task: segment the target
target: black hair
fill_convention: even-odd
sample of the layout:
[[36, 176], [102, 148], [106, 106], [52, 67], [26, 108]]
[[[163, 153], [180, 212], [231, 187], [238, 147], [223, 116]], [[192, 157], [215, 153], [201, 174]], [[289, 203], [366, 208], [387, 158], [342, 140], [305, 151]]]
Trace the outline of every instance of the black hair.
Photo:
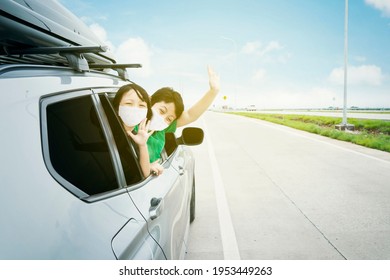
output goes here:
[[175, 107], [175, 112], [177, 120], [182, 114], [184, 110], [184, 104], [181, 95], [176, 91], [169, 87], [165, 87], [156, 91], [151, 97], [151, 102], [152, 106], [158, 102], [162, 101], [166, 103], [174, 103]]
[[112, 103], [114, 108], [117, 112], [117, 114], [119, 110], [119, 106], [124, 94], [130, 91], [130, 90], [134, 90], [139, 98], [147, 104], [147, 119], [150, 120], [152, 116], [151, 103], [150, 98], [145, 89], [143, 88], [137, 84], [133, 83], [129, 84], [127, 84], [121, 87], [117, 92], [114, 98]]

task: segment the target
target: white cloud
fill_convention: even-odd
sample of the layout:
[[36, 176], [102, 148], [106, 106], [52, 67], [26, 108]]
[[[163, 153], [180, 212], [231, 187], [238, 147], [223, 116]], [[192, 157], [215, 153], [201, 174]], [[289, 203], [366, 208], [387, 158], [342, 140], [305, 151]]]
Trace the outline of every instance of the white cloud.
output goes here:
[[103, 27], [96, 23], [94, 23], [89, 26], [89, 27], [94, 34], [102, 41], [104, 45], [108, 47], [111, 52], [114, 52], [115, 48], [113, 44], [108, 40], [106, 31]]
[[262, 57], [271, 52], [279, 50], [283, 48], [278, 41], [271, 41], [265, 45], [258, 41], [254, 41], [256, 42], [249, 42], [245, 44], [241, 51], [242, 53], [251, 55], [252, 54], [257, 56]]
[[89, 26], [89, 27], [92, 31], [100, 40], [105, 41], [107, 40], [107, 33], [105, 29], [98, 24], [96, 23], [94, 23]]
[[252, 78], [254, 81], [258, 81], [261, 82], [265, 81], [266, 77], [266, 70], [264, 69], [258, 69], [254, 74]]
[[382, 11], [383, 15], [389, 17], [390, 17], [390, 0], [365, 0], [366, 4], [370, 5], [379, 10]]
[[262, 44], [260, 42], [256, 41], [257, 42], [250, 42], [246, 43], [242, 49], [242, 52], [246, 54], [252, 54], [256, 53], [257, 50], [261, 48]]
[[[150, 48], [145, 41], [141, 38], [130, 38], [123, 42], [116, 48], [108, 39], [107, 33], [105, 29], [97, 23], [92, 23], [89, 27], [92, 31], [103, 43], [103, 44], [109, 48], [109, 51], [113, 53], [117, 63], [138, 63], [142, 65], [142, 69], [137, 69], [134, 73], [135, 76], [143, 77], [147, 77], [152, 73], [151, 66], [151, 60], [152, 52]], [[128, 71], [132, 71], [129, 68]]]
[[149, 76], [152, 72], [151, 67], [151, 62], [152, 52], [150, 48], [145, 41], [141, 38], [129, 38], [124, 42], [120, 44], [115, 52], [116, 57], [118, 63], [138, 63], [142, 64], [142, 69], [137, 69], [136, 74], [137, 75], [145, 77]]
[[[384, 78], [380, 67], [373, 65], [363, 65], [355, 67], [355, 66], [348, 67], [347, 74], [347, 83], [353, 85], [372, 85], [377, 86], [381, 85]], [[334, 68], [328, 78], [330, 82], [337, 84], [344, 84], [344, 68]]]
[[343, 84], [344, 80], [344, 69], [342, 68], [336, 68], [332, 70], [328, 78], [329, 81], [335, 84]]

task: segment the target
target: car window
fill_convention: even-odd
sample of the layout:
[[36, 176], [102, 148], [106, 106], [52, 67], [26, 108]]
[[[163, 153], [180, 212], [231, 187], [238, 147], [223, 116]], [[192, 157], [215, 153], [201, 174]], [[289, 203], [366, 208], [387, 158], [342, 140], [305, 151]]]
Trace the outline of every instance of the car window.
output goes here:
[[166, 153], [167, 158], [168, 157], [176, 150], [178, 146], [176, 141], [176, 137], [174, 133], [172, 132], [165, 134], [165, 142], [164, 149]]
[[102, 105], [104, 109], [114, 137], [121, 161], [123, 170], [126, 180], [127, 185], [131, 185], [140, 181], [142, 178], [141, 176], [137, 153], [135, 149], [136, 145], [132, 141], [126, 134], [125, 131], [120, 123], [117, 113], [115, 111], [107, 94], [102, 94], [99, 96]]
[[47, 138], [50, 162], [55, 171], [64, 179], [85, 193], [91, 195], [105, 192], [119, 188], [119, 186], [108, 145], [99, 121], [90, 95], [74, 98], [46, 105]]
[[[161, 162], [164, 162], [174, 153], [177, 148], [176, 138], [174, 133], [166, 133], [165, 138], [165, 145], [161, 153]], [[111, 106], [104, 106], [107, 107], [111, 107], [111, 110], [114, 110], [112, 104], [114, 98], [117, 90], [117, 88], [115, 92], [106, 92], [105, 94], [105, 98], [109, 101], [110, 105]], [[115, 116], [111, 116], [111, 121], [115, 120], [118, 121], [117, 124], [119, 124], [119, 117], [118, 116], [115, 112]], [[122, 130], [124, 134], [126, 134], [125, 133], [121, 125], [119, 125], [120, 127], [121, 128], [117, 131]], [[129, 142], [134, 142], [128, 137], [127, 137]], [[136, 147], [138, 145], [133, 144], [132, 147]], [[121, 156], [125, 154], [125, 152], [121, 152]], [[137, 152], [134, 153], [137, 155]], [[103, 104], [106, 102], [102, 102]], [[109, 115], [109, 113], [106, 114]]]

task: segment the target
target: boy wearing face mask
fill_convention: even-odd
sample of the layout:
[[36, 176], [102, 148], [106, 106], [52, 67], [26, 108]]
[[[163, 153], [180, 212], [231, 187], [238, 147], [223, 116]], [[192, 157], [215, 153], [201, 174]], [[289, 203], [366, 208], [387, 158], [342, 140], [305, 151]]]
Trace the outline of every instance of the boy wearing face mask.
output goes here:
[[149, 129], [156, 131], [149, 137], [147, 142], [149, 151], [150, 161], [153, 168], [158, 170], [159, 175], [164, 169], [159, 165], [158, 161], [165, 144], [165, 133], [170, 132], [175, 132], [177, 127], [184, 126], [197, 120], [208, 108], [212, 103], [219, 91], [220, 87], [219, 77], [216, 74], [210, 67], [208, 67], [209, 83], [210, 88], [199, 101], [188, 110], [184, 111], [184, 106], [182, 98], [180, 94], [171, 88], [167, 87], [159, 89], [151, 96], [151, 102], [153, 114]]

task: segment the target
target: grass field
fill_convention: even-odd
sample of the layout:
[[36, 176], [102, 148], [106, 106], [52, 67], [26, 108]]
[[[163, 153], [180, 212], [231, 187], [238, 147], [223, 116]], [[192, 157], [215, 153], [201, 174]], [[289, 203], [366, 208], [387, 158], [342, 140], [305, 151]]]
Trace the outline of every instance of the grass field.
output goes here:
[[378, 120], [369, 120], [348, 118], [348, 123], [355, 125], [355, 129], [354, 133], [346, 132], [335, 129], [335, 125], [341, 123], [342, 118], [332, 117], [314, 116], [296, 115], [274, 114], [248, 113], [244, 112], [231, 112], [229, 113], [263, 120], [291, 127], [297, 129], [344, 141], [346, 141], [371, 148], [380, 150], [390, 152], [390, 121]]

